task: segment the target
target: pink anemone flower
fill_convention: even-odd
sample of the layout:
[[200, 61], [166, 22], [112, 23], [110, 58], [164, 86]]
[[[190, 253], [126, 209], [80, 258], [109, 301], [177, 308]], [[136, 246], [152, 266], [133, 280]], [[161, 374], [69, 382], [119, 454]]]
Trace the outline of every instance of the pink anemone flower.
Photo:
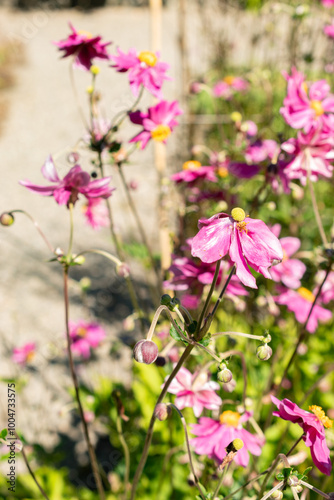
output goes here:
[[203, 372], [196, 372], [193, 374], [188, 370], [186, 368], [182, 367], [168, 388], [168, 392], [176, 395], [175, 404], [180, 410], [189, 407], [193, 408], [195, 416], [198, 417], [202, 414], [204, 408], [211, 410], [218, 410], [222, 402], [221, 398], [214, 392], [220, 389], [219, 383], [208, 380], [208, 374]]
[[98, 324], [93, 322], [89, 323], [83, 320], [80, 320], [76, 322], [70, 322], [70, 327], [71, 349], [74, 353], [86, 359], [90, 358], [91, 352], [91, 348], [96, 348], [106, 336], [105, 330]]
[[193, 424], [191, 432], [197, 436], [189, 441], [198, 455], [206, 455], [210, 458], [214, 459], [220, 463], [226, 455], [226, 448], [233, 440], [238, 438], [242, 440], [244, 444], [243, 448], [239, 450], [234, 460], [239, 465], [243, 467], [247, 467], [249, 460], [249, 453], [256, 456], [261, 455], [264, 439], [252, 434], [241, 426], [251, 417], [251, 412], [245, 412], [242, 416], [237, 412], [227, 410], [221, 414], [218, 421], [207, 417], [201, 417], [198, 424]]
[[[290, 257], [297, 252], [300, 247], [301, 243], [299, 239], [295, 237], [284, 237], [279, 240], [283, 250], [283, 258], [282, 262], [272, 267], [270, 271], [272, 278], [275, 282], [282, 282], [287, 288], [297, 288], [301, 286], [301, 281], [300, 281], [306, 270], [306, 267], [304, 263], [298, 259], [291, 259]], [[278, 237], [280, 233], [281, 225], [277, 224], [271, 228], [272, 232]]]
[[35, 355], [36, 348], [36, 344], [34, 343], [28, 343], [20, 347], [14, 348], [13, 351], [12, 358], [13, 362], [14, 362], [23, 366], [30, 362], [31, 362]]
[[151, 94], [159, 99], [162, 99], [162, 94], [161, 90], [164, 80], [168, 80], [172, 79], [166, 75], [166, 73], [170, 66], [166, 63], [159, 61], [160, 54], [148, 51], [138, 52], [134, 49], [130, 49], [128, 53], [124, 53], [118, 48], [118, 55], [112, 55], [111, 58], [115, 63], [112, 67], [116, 68], [117, 72], [129, 72], [129, 77], [130, 87], [135, 97], [139, 96], [139, 90], [141, 85], [147, 89]]
[[143, 130], [128, 142], [141, 142], [141, 149], [145, 148], [150, 139], [160, 142], [166, 143], [167, 138], [169, 137], [173, 129], [178, 123], [174, 118], [184, 112], [179, 108], [179, 105], [177, 101], [170, 102], [163, 100], [156, 105], [149, 108], [147, 113], [137, 111], [129, 114], [132, 123], [143, 126]]
[[320, 128], [315, 126], [310, 126], [307, 133], [299, 132], [296, 138], [292, 138], [282, 144], [281, 149], [293, 157], [286, 162], [285, 173], [289, 179], [300, 179], [302, 185], [306, 185], [308, 174], [311, 181], [317, 181], [319, 176], [328, 177], [332, 177], [333, 167], [329, 162], [334, 159], [333, 146], [333, 141], [329, 134], [325, 132]]
[[192, 241], [192, 255], [200, 258], [203, 262], [210, 263], [218, 261], [228, 253], [232, 261], [236, 266], [236, 275], [243, 284], [252, 288], [257, 288], [256, 281], [248, 268], [248, 264], [255, 270], [261, 273], [267, 278], [272, 279], [268, 269], [276, 262], [283, 260], [283, 253], [281, 245], [276, 237], [265, 224], [263, 221], [247, 217], [243, 209], [239, 208], [234, 208], [231, 213], [231, 216], [225, 213], [216, 214], [208, 220], [204, 219], [199, 220], [199, 231]]
[[324, 28], [324, 33], [330, 38], [334, 38], [334, 23], [333, 21], [331, 25], [326, 25]]
[[330, 475], [332, 466], [330, 459], [330, 451], [327, 446], [325, 436], [325, 428], [331, 428], [333, 423], [325, 414], [321, 407], [314, 405], [309, 407], [310, 412], [304, 410], [300, 408], [294, 403], [287, 399], [280, 400], [271, 395], [272, 402], [277, 406], [278, 411], [273, 412], [273, 415], [281, 418], [284, 420], [296, 423], [302, 428], [304, 433], [303, 438], [306, 446], [310, 447], [312, 459], [317, 468], [326, 475]]
[[305, 76], [293, 67], [291, 76], [286, 73], [282, 73], [288, 83], [287, 95], [283, 102], [285, 106], [279, 109], [286, 122], [293, 128], [298, 129], [305, 128], [306, 133], [310, 126], [326, 123], [328, 114], [334, 112], [334, 96], [329, 93], [330, 87], [326, 80], [320, 80], [310, 85], [309, 90], [305, 80]]
[[89, 70], [92, 64], [94, 58], [109, 60], [110, 56], [105, 48], [112, 43], [111, 42], [101, 43], [101, 37], [99, 36], [93, 37], [89, 32], [83, 31], [76, 31], [72, 24], [69, 23], [72, 32], [67, 39], [58, 42], [54, 42], [60, 50], [64, 52], [63, 58], [74, 55], [74, 66], [81, 69]]
[[53, 196], [55, 200], [59, 205], [63, 205], [71, 203], [75, 204], [78, 199], [79, 193], [84, 195], [87, 199], [94, 198], [108, 198], [115, 188], [109, 187], [110, 177], [103, 178], [92, 181], [90, 176], [87, 172], [83, 171], [79, 165], [72, 167], [66, 176], [61, 180], [58, 175], [52, 157], [49, 156], [41, 169], [43, 176], [53, 184], [46, 187], [34, 184], [29, 181], [20, 181], [20, 184], [32, 191], [44, 196]]
[[[290, 290], [282, 288], [279, 296], [273, 297], [276, 303], [282, 305], [286, 305], [289, 311], [294, 312], [297, 321], [303, 325], [306, 321], [315, 298], [314, 294], [309, 290], [301, 286], [298, 290]], [[318, 326], [318, 321], [323, 322], [329, 321], [332, 317], [332, 313], [328, 310], [316, 304], [313, 308], [312, 312], [307, 324], [307, 329], [310, 333], [314, 333]]]
[[240, 77], [236, 77], [229, 75], [222, 80], [216, 83], [213, 89], [213, 95], [218, 98], [221, 97], [225, 98], [226, 100], [230, 100], [235, 93], [240, 92], [245, 92], [248, 90], [249, 86], [248, 82]]
[[192, 186], [198, 181], [203, 180], [201, 181], [217, 182], [217, 178], [215, 174], [215, 166], [202, 166], [201, 163], [195, 160], [191, 160], [184, 163], [182, 168], [183, 170], [172, 175], [170, 179], [178, 184], [183, 183], [187, 183]]
[[[333, 300], [334, 300], [334, 271], [331, 271], [328, 276], [322, 288], [320, 295], [321, 301], [325, 304], [327, 304]], [[315, 280], [318, 285], [315, 289], [315, 293], [317, 293], [320, 285], [322, 283], [325, 277], [327, 271], [321, 270], [316, 274]]]
[[331, 8], [334, 4], [334, 0], [321, 0], [322, 5], [327, 8]]
[[110, 221], [107, 207], [101, 198], [89, 198], [86, 204], [82, 208], [84, 214], [87, 222], [92, 228], [97, 230], [103, 227], [107, 227], [110, 223]]

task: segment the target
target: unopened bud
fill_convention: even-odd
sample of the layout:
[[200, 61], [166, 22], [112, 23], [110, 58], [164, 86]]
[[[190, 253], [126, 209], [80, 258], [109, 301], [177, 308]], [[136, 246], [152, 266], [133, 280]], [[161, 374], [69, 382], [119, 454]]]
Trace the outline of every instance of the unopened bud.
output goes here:
[[236, 451], [238, 451], [244, 447], [244, 444], [242, 440], [238, 438], [234, 439], [232, 443], [233, 447]]
[[178, 309], [181, 303], [180, 299], [176, 298], [178, 297], [173, 297], [170, 303], [170, 308], [174, 311], [176, 309]]
[[227, 383], [231, 382], [233, 375], [231, 371], [227, 368], [225, 368], [217, 373], [217, 378], [220, 382]]
[[154, 411], [154, 415], [158, 420], [163, 421], [167, 420], [171, 415], [172, 413], [172, 408], [166, 404], [164, 403], [159, 403], [161, 404], [157, 404]]
[[7, 212], [3, 212], [0, 217], [0, 221], [1, 225], [6, 226], [11, 226], [14, 222], [14, 218], [12, 214]]
[[163, 356], [158, 356], [155, 362], [156, 366], [162, 367], [166, 365], [166, 358]]
[[162, 295], [160, 303], [161, 305], [165, 305], [165, 306], [169, 307], [170, 303], [171, 303], [172, 299], [169, 294], [165, 294], [163, 295]]
[[265, 361], [269, 359], [272, 355], [272, 350], [270, 346], [266, 344], [264, 344], [259, 346], [258, 347], [256, 353], [257, 356], [261, 361]]
[[72, 258], [73, 262], [78, 265], [80, 265], [84, 264], [86, 259], [85, 258], [83, 255], [73, 255]]
[[67, 161], [70, 163], [75, 163], [79, 161], [80, 157], [79, 153], [74, 151], [70, 153], [69, 153], [67, 157]]
[[270, 498], [277, 500], [281, 500], [283, 498], [283, 494], [280, 490], [276, 490], [272, 493]]
[[301, 485], [297, 485], [295, 488], [295, 489], [297, 493], [301, 493], [303, 491], [303, 487]]
[[126, 278], [129, 277], [130, 273], [130, 269], [129, 267], [126, 263], [122, 262], [122, 263], [118, 265], [116, 269], [117, 273], [120, 277]]
[[232, 393], [234, 390], [236, 386], [236, 382], [233, 378], [231, 381], [227, 383], [223, 383], [222, 387], [224, 391], [229, 392], [227, 393]]
[[293, 475], [292, 475], [288, 478], [288, 482], [289, 486], [295, 487], [299, 485], [300, 483], [300, 482], [297, 476]]
[[140, 363], [151, 364], [157, 359], [159, 351], [157, 345], [153, 341], [144, 339], [136, 343], [133, 352], [135, 360]]

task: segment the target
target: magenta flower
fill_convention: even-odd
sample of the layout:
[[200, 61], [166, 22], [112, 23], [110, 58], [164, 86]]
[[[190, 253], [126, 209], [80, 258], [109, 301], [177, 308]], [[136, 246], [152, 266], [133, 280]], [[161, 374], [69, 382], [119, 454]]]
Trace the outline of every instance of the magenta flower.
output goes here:
[[[298, 259], [289, 259], [293, 254], [297, 252], [300, 247], [301, 243], [299, 239], [295, 237], [284, 237], [279, 240], [283, 250], [283, 258], [282, 262], [274, 266], [270, 269], [270, 273], [274, 281], [279, 282], [281, 281], [287, 288], [297, 288], [301, 286], [301, 282], [300, 281], [306, 270], [306, 267], [304, 263]], [[271, 228], [272, 232], [278, 237], [280, 233], [281, 225], [277, 224]]]
[[174, 118], [184, 112], [179, 108], [179, 105], [177, 101], [170, 102], [163, 100], [156, 105], [149, 108], [147, 113], [145, 113], [138, 111], [130, 113], [130, 120], [134, 123], [143, 126], [143, 130], [128, 142], [141, 142], [141, 149], [144, 149], [150, 139], [160, 142], [166, 143], [166, 141], [173, 129], [178, 123]]
[[334, 96], [329, 93], [330, 87], [326, 80], [320, 80], [311, 84], [309, 90], [305, 80], [305, 76], [293, 67], [291, 76], [286, 73], [283, 74], [288, 83], [287, 91], [287, 95], [284, 101], [284, 106], [280, 110], [286, 122], [292, 127], [298, 129], [305, 128], [306, 133], [310, 126], [326, 123], [328, 114], [334, 112]]
[[278, 240], [264, 223], [260, 220], [248, 218], [242, 208], [234, 208], [231, 213], [231, 216], [225, 213], [216, 214], [208, 220], [204, 219], [199, 220], [199, 226], [200, 230], [197, 235], [193, 238], [192, 245], [192, 255], [200, 258], [203, 262], [210, 263], [218, 261], [228, 253], [232, 261], [236, 266], [236, 275], [243, 284], [252, 288], [257, 288], [255, 279], [248, 268], [248, 264], [254, 269], [262, 274], [267, 278], [272, 279], [268, 269], [272, 266], [276, 260], [280, 261], [284, 258], [282, 248]]
[[63, 58], [74, 55], [74, 66], [85, 70], [89, 70], [92, 64], [94, 58], [109, 60], [110, 56], [107, 52], [106, 47], [112, 42], [101, 43], [101, 36], [94, 37], [89, 33], [85, 31], [76, 31], [72, 24], [69, 23], [72, 32], [67, 39], [58, 42], [54, 42], [60, 50], [64, 52]]
[[260, 170], [260, 166], [258, 165], [251, 164], [240, 162], [230, 162], [228, 165], [228, 171], [233, 175], [241, 179], [249, 179], [253, 177], [258, 174]]
[[302, 185], [306, 185], [308, 174], [311, 181], [317, 181], [319, 176], [327, 177], [328, 178], [332, 176], [333, 167], [330, 163], [334, 156], [333, 151], [333, 141], [329, 134], [318, 127], [311, 125], [307, 133], [299, 132], [296, 138], [292, 138], [282, 144], [282, 149], [293, 157], [287, 163], [285, 169], [285, 173], [289, 179], [300, 179]]
[[[315, 298], [314, 294], [309, 290], [301, 286], [298, 290], [289, 290], [282, 288], [279, 296], [273, 297], [276, 303], [282, 305], [286, 305], [289, 311], [294, 312], [297, 321], [303, 324], [305, 323]], [[314, 333], [318, 326], [318, 321], [323, 322], [329, 321], [332, 317], [332, 313], [328, 310], [316, 304], [313, 309], [306, 328], [310, 333]]]
[[87, 199], [94, 198], [108, 198], [115, 188], [109, 187], [110, 177], [103, 178], [92, 181], [90, 176], [87, 172], [83, 171], [79, 165], [72, 167], [66, 176], [61, 180], [57, 173], [52, 157], [49, 155], [41, 170], [44, 177], [54, 185], [44, 186], [36, 185], [28, 181], [20, 181], [20, 184], [32, 191], [45, 196], [53, 196], [59, 205], [74, 203], [78, 200], [79, 193], [83, 194]]
[[105, 330], [98, 324], [93, 322], [89, 323], [83, 320], [80, 320], [76, 322], [70, 322], [70, 327], [71, 349], [74, 353], [86, 359], [90, 358], [91, 352], [91, 348], [96, 348], [106, 336]]
[[272, 414], [293, 423], [297, 423], [302, 428], [304, 433], [303, 438], [306, 446], [310, 447], [312, 459], [317, 468], [326, 475], [330, 475], [332, 467], [330, 459], [330, 451], [327, 446], [325, 438], [325, 432], [324, 428], [331, 428], [333, 423], [325, 414], [321, 407], [313, 405], [308, 408], [312, 413], [301, 409], [294, 403], [287, 399], [280, 400], [271, 395], [272, 402], [277, 406], [278, 410]]
[[[330, 301], [334, 300], [334, 271], [331, 271], [328, 276], [322, 288], [320, 296], [321, 300], [324, 304], [328, 304]], [[320, 285], [322, 283], [326, 273], [324, 270], [320, 270], [316, 275], [315, 279], [319, 286]], [[313, 292], [317, 293], [319, 287], [318, 285]]]
[[321, 0], [322, 5], [327, 8], [331, 8], [334, 4], [334, 0]]
[[172, 175], [170, 179], [178, 184], [181, 183], [187, 183], [192, 187], [196, 182], [200, 180], [204, 181], [217, 182], [217, 178], [215, 174], [215, 166], [202, 166], [200, 162], [193, 160], [184, 163], [182, 171]]
[[250, 144], [247, 148], [245, 152], [245, 158], [247, 162], [252, 163], [256, 163], [264, 161], [269, 159], [271, 160], [275, 157], [277, 158], [280, 147], [276, 141], [272, 140], [261, 140], [259, 139], [254, 142]]
[[220, 416], [218, 421], [207, 417], [201, 417], [198, 424], [192, 425], [192, 433], [199, 437], [191, 439], [190, 443], [194, 446], [195, 452], [200, 455], [206, 455], [210, 458], [214, 459], [220, 463], [226, 455], [226, 448], [233, 440], [238, 438], [242, 440], [244, 444], [243, 448], [239, 450], [234, 460], [240, 466], [247, 467], [249, 460], [249, 453], [256, 456], [261, 455], [262, 448], [264, 444], [264, 439], [252, 434], [243, 428], [242, 424], [246, 422], [251, 416], [251, 412], [246, 412], [242, 415], [236, 412], [228, 410], [223, 412]]
[[331, 25], [326, 25], [324, 28], [324, 33], [330, 38], [334, 38], [334, 24], [333, 21]]
[[168, 80], [172, 79], [166, 75], [166, 73], [170, 66], [166, 63], [159, 61], [160, 54], [147, 51], [139, 52], [131, 48], [127, 54], [118, 49], [118, 55], [112, 55], [111, 59], [116, 63], [112, 66], [119, 72], [125, 72], [129, 71], [129, 75], [130, 87], [134, 95], [137, 97], [141, 85], [147, 89], [150, 93], [159, 99], [163, 98], [161, 90], [164, 80]]
[[110, 223], [110, 221], [107, 207], [101, 198], [89, 198], [86, 204], [83, 205], [82, 209], [86, 219], [86, 221], [92, 228], [97, 230], [103, 227], [107, 227]]
[[216, 83], [213, 89], [213, 95], [216, 97], [222, 97], [227, 100], [230, 100], [235, 93], [241, 92], [245, 92], [248, 90], [249, 86], [248, 82], [240, 77], [236, 77], [228, 75], [222, 80]]
[[23, 366], [30, 362], [31, 362], [35, 355], [36, 348], [36, 344], [34, 343], [28, 343], [20, 347], [14, 348], [13, 351], [12, 358], [13, 362], [14, 362]]
[[182, 367], [168, 388], [168, 392], [176, 395], [175, 405], [181, 410], [187, 407], [192, 407], [194, 411], [195, 416], [199, 417], [205, 408], [212, 410], [218, 410], [222, 402], [221, 398], [214, 392], [220, 389], [219, 383], [208, 380], [208, 374], [203, 372], [202, 373], [196, 372], [193, 374], [188, 370], [186, 368]]

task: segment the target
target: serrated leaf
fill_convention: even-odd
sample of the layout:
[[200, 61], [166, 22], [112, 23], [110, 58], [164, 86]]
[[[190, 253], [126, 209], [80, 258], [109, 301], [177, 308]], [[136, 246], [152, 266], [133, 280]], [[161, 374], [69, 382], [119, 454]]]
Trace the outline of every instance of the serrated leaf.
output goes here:
[[183, 342], [184, 344], [188, 344], [180, 335], [173, 325], [171, 325], [170, 331], [170, 335], [174, 340]]

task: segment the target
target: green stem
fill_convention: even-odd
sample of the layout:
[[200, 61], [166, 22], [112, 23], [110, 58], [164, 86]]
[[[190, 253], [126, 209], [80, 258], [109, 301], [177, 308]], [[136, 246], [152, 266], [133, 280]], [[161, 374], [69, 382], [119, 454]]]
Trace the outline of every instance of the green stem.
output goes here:
[[129, 482], [130, 464], [130, 454], [129, 449], [124, 437], [122, 426], [122, 420], [120, 415], [118, 413], [116, 420], [116, 426], [120, 442], [122, 446], [124, 452], [125, 462], [124, 486], [125, 491], [124, 492], [124, 499], [128, 498], [127, 497], [127, 494]]
[[197, 327], [197, 333], [199, 333], [201, 328], [201, 325], [206, 313], [208, 307], [218, 279], [220, 269], [221, 261], [219, 261], [221, 260], [217, 261], [216, 266], [214, 277], [208, 294], [203, 308], [201, 312]]
[[79, 386], [74, 366], [72, 354], [69, 321], [69, 307], [68, 284], [68, 268], [65, 264], [64, 269], [64, 291], [65, 313], [65, 320], [67, 343], [67, 349], [70, 368], [71, 375], [75, 391], [76, 399], [78, 406], [80, 418], [83, 426], [84, 434], [88, 450], [90, 460], [94, 476], [100, 499], [101, 500], [105, 500], [105, 496], [101, 478], [99, 471], [96, 455], [90, 439], [87, 423], [84, 416], [84, 413], [80, 397]]
[[[21, 452], [23, 459], [30, 474], [36, 485], [45, 499], [48, 500], [50, 500], [46, 493], [42, 487], [39, 483], [32, 469], [31, 468], [26, 455], [25, 452], [24, 447], [23, 445]], [[19, 439], [19, 436], [16, 434], [17, 439]]]
[[69, 245], [67, 255], [68, 258], [70, 258], [72, 253], [73, 239], [74, 226], [73, 221], [73, 204], [74, 203], [70, 202], [68, 208], [69, 208], [70, 220], [70, 230]]
[[213, 495], [213, 499], [215, 499], [217, 497], [222, 486], [228, 469], [228, 467], [225, 467], [222, 473], [220, 478], [219, 479], [218, 483]]

